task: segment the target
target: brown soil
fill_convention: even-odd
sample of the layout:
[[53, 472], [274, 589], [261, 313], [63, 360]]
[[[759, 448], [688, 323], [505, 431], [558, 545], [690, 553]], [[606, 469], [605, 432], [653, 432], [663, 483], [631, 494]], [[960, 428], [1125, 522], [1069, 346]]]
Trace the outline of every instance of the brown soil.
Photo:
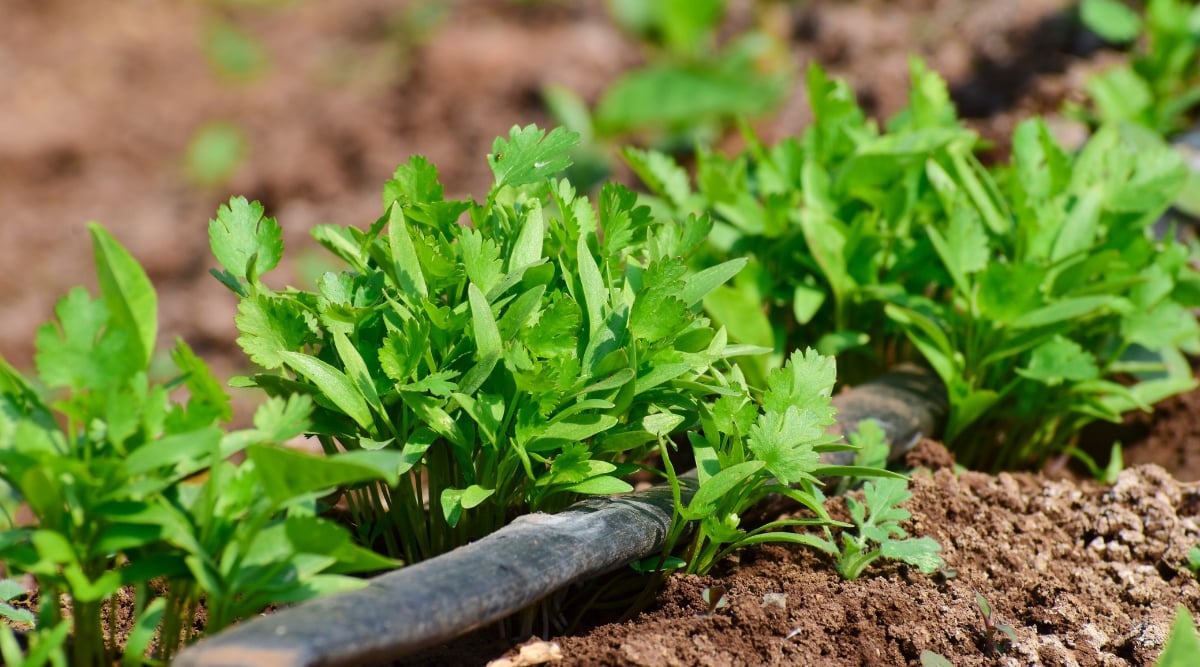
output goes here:
[[[643, 58], [634, 43], [613, 28], [600, 1], [455, 0], [424, 39], [403, 27], [438, 3], [398, 0], [78, 3], [67, 0], [11, 0], [0, 23], [0, 320], [0, 353], [21, 368], [31, 368], [33, 331], [72, 284], [94, 284], [84, 221], [100, 219], [142, 260], [159, 290], [164, 341], [179, 333], [228, 376], [244, 363], [234, 341], [234, 300], [210, 276], [205, 223], [231, 193], [261, 199], [284, 226], [291, 260], [274, 283], [301, 281], [314, 261], [305, 231], [316, 222], [363, 223], [379, 214], [379, 189], [396, 164], [419, 152], [437, 164], [450, 194], [482, 193], [491, 179], [483, 158], [493, 138], [515, 123], [549, 123], [537, 92], [548, 83], [564, 84], [593, 102], [615, 74]], [[1200, 490], [1179, 480], [1200, 479], [1200, 394], [1169, 401], [1153, 420], [1136, 421], [1124, 436], [1126, 461], [1164, 465], [1132, 468], [1112, 487], [1022, 473], [995, 477], [947, 471], [945, 453], [925, 445], [923, 463], [941, 470], [916, 477], [910, 531], [939, 539], [953, 574], [931, 577], [884, 563], [854, 583], [838, 580], [828, 561], [807, 551], [773, 546], [746, 551], [709, 578], [673, 577], [649, 611], [630, 622], [601, 625], [559, 640], [566, 664], [707, 665], [810, 664], [914, 664], [921, 649], [937, 650], [956, 664], [1150, 665], [1178, 603], [1200, 612], [1200, 589], [1184, 566], [1187, 549], [1199, 541]], [[867, 108], [882, 119], [905, 104], [907, 53], [918, 53], [947, 78], [966, 117], [1003, 153], [1013, 123], [1032, 112], [1052, 112], [1080, 91], [1085, 73], [1114, 58], [1071, 21], [1068, 0], [814, 0], [789, 6], [775, 18], [777, 33], [789, 35], [798, 67], [814, 58], [853, 84]], [[235, 121], [249, 136], [249, 156], [224, 188], [191, 185], [180, 164], [191, 133], [207, 121]], [[271, 58], [270, 70], [249, 85], [224, 82], [206, 65], [200, 41], [204, 24], [216, 16], [225, 16], [261, 39]], [[983, 594], [1019, 637], [1000, 660], [986, 655], [973, 595]], [[420, 663], [471, 664], [499, 655], [507, 645], [490, 634], [420, 658]], [[769, 140], [800, 131], [811, 120], [800, 83], [777, 116], [758, 123]], [[700, 592], [718, 581], [728, 589], [729, 606], [706, 618]], [[747, 20], [753, 9], [741, 1], [734, 20]]]

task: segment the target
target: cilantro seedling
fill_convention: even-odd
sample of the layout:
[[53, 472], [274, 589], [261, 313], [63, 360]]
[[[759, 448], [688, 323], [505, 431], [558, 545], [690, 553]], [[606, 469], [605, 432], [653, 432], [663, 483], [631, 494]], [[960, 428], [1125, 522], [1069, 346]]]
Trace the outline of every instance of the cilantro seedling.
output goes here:
[[850, 496], [845, 497], [855, 531], [843, 529], [840, 548], [830, 529], [825, 527], [825, 538], [814, 545], [837, 558], [837, 570], [844, 578], [852, 580], [860, 576], [871, 563], [880, 558], [896, 559], [918, 568], [922, 573], [931, 574], [945, 565], [940, 555], [940, 545], [930, 537], [910, 538], [898, 523], [910, 518], [911, 514], [899, 506], [911, 497], [906, 480], [888, 477], [866, 482], [863, 488], [864, 503]]
[[981, 620], [986, 653], [989, 657], [994, 656], [999, 652], [1005, 652], [1010, 642], [1016, 641], [1017, 637], [1015, 630], [1010, 625], [996, 623], [993, 617], [993, 610], [987, 599], [981, 594], [976, 591], [975, 596], [976, 608], [979, 613]]
[[[658, 431], [660, 450], [681, 519], [695, 523], [690, 540], [681, 544], [685, 523], [676, 523], [667, 541], [667, 551], [676, 550], [687, 563], [686, 572], [704, 574], [725, 555], [748, 545], [772, 542], [798, 544], [826, 550], [826, 542], [813, 535], [790, 530], [797, 527], [846, 525], [833, 520], [823, 507], [824, 497], [817, 478], [847, 476], [891, 476], [904, 487], [903, 477], [879, 468], [822, 465], [819, 454], [848, 447], [827, 432], [835, 417], [830, 398], [836, 375], [835, 360], [811, 350], [795, 352], [784, 366], [771, 372], [759, 405], [745, 393], [745, 379], [736, 367], [726, 380], [730, 390], [700, 412], [701, 430], [688, 435], [696, 465], [696, 491], [686, 505], [680, 500], [682, 483], [671, 466], [668, 441], [658, 415], [643, 420], [648, 431]], [[742, 526], [741, 514], [770, 494], [781, 494], [799, 503], [813, 513], [813, 517], [779, 520], [749, 529]]]
[[929, 650], [922, 650], [919, 656], [920, 663], [922, 667], [953, 667], [953, 663], [940, 654]]

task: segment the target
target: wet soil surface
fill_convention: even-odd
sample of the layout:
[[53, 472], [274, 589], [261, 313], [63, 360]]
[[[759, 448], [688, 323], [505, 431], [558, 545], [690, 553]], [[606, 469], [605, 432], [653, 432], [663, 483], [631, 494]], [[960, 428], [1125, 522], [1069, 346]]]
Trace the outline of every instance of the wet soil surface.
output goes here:
[[[0, 31], [0, 353], [21, 368], [31, 368], [33, 331], [71, 285], [94, 285], [85, 221], [101, 220], [144, 262], [160, 293], [164, 341], [181, 334], [226, 377], [245, 363], [234, 343], [234, 299], [208, 275], [207, 221], [232, 193], [260, 199], [283, 224], [291, 258], [271, 284], [303, 281], [317, 259], [305, 232], [314, 223], [366, 224], [379, 214], [379, 189], [398, 163], [419, 152], [438, 165], [449, 195], [482, 194], [491, 180], [484, 158], [493, 137], [515, 124], [550, 122], [538, 93], [545, 84], [566, 84], [592, 103], [619, 72], [645, 58], [637, 45], [613, 27], [601, 2], [458, 1], [443, 3], [366, 0], [269, 3], [163, 2], [81, 3], [70, 0], [12, 0], [5, 3]], [[646, 612], [628, 622], [597, 625], [557, 639], [566, 664], [691, 665], [914, 665], [921, 650], [937, 651], [957, 664], [1144, 665], [1157, 655], [1177, 603], [1200, 612], [1200, 590], [1185, 566], [1187, 550], [1199, 541], [1200, 490], [1183, 480], [1200, 480], [1200, 394], [1169, 400], [1153, 419], [1136, 418], [1122, 437], [1127, 463], [1159, 463], [1131, 468], [1113, 486], [1020, 473], [995, 476], [950, 472], [943, 449], [925, 444], [923, 462], [934, 471], [916, 476], [909, 532], [939, 539], [950, 571], [931, 578], [897, 565], [876, 566], [857, 582], [840, 581], [828, 560], [808, 551], [774, 546], [747, 550], [708, 578], [673, 577]], [[947, 78], [966, 118], [996, 145], [990, 157], [1002, 160], [1013, 123], [1031, 113], [1052, 113], [1081, 89], [1086, 73], [1118, 58], [1076, 25], [1067, 0], [814, 0], [789, 6], [776, 19], [800, 69], [812, 58], [849, 80], [870, 112], [883, 119], [905, 104], [908, 53], [918, 53]], [[249, 138], [248, 156], [227, 185], [198, 187], [187, 179], [181, 161], [192, 132], [213, 119], [237, 123]], [[205, 61], [202, 32], [216, 17], [230, 20], [260, 39], [271, 61], [264, 74], [251, 83], [224, 82]], [[491, 633], [421, 657], [423, 664], [475, 664], [500, 655], [509, 646]], [[756, 123], [768, 140], [799, 132], [811, 120], [800, 80], [777, 116]], [[999, 656], [989, 656], [974, 594], [984, 595], [1018, 639]], [[727, 588], [728, 607], [706, 617], [700, 591], [719, 583]], [[750, 21], [751, 5], [736, 2], [732, 21]], [[408, 29], [423, 16], [434, 16], [428, 33]]]

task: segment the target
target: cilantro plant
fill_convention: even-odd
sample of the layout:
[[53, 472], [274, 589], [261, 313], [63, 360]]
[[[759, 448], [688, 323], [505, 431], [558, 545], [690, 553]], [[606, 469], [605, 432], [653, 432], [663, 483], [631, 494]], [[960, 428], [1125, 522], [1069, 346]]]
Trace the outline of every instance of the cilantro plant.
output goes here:
[[[751, 400], [744, 391], [727, 392], [701, 412], [701, 431], [688, 434], [695, 461], [698, 487], [686, 507], [680, 502], [680, 482], [671, 469], [667, 438], [660, 436], [660, 446], [681, 519], [695, 523], [693, 527], [677, 521], [667, 542], [667, 551], [678, 551], [687, 573], [704, 574], [725, 555], [744, 546], [768, 542], [795, 543], [828, 550], [827, 542], [813, 535], [788, 530], [799, 526], [846, 526], [832, 519], [824, 508], [820, 477], [861, 476], [883, 476], [905, 488], [905, 478], [877, 467], [821, 465], [820, 453], [855, 448], [828, 432], [835, 419], [830, 398], [837, 374], [835, 360], [810, 350], [794, 353], [785, 365], [771, 373], [760, 401]], [[781, 494], [799, 503], [813, 514], [810, 518], [778, 520], [748, 530], [741, 526], [741, 514], [770, 494]], [[650, 424], [679, 423], [680, 417], [665, 414], [646, 417], [647, 430], [657, 430]], [[730, 387], [744, 387], [744, 379], [736, 369], [728, 375]], [[679, 542], [690, 528], [692, 537], [682, 546]]]
[[1118, 0], [1084, 0], [1081, 6], [1081, 19], [1086, 26], [1107, 41], [1116, 44], [1135, 43], [1132, 58], [1128, 64], [1108, 69], [1092, 77], [1086, 84], [1092, 103], [1091, 110], [1075, 108], [1070, 111], [1096, 125], [1121, 120], [1135, 121], [1163, 135], [1169, 135], [1187, 128], [1200, 101], [1200, 7], [1184, 0], [1147, 0], [1144, 15], [1140, 15]]
[[384, 215], [366, 228], [321, 226], [312, 235], [348, 266], [344, 271], [324, 275], [315, 291], [268, 288], [261, 277], [277, 265], [282, 254], [281, 229], [259, 204], [233, 198], [210, 224], [212, 250], [225, 269], [214, 274], [239, 296], [238, 343], [265, 372], [237, 381], [276, 396], [309, 395], [316, 406], [311, 428], [328, 452], [396, 452], [403, 458], [400, 483], [351, 486], [344, 495], [364, 540], [410, 562], [426, 558], [494, 531], [518, 513], [562, 508], [581, 494], [611, 494], [632, 488], [621, 478], [658, 445], [658, 440], [696, 425], [710, 397], [734, 392], [719, 371], [730, 358], [756, 349], [732, 344], [700, 314], [703, 297], [738, 271], [746, 261], [734, 259], [691, 273], [684, 262], [702, 244], [711, 227], [708, 218], [695, 215], [680, 222], [656, 220], [628, 189], [610, 183], [601, 190], [596, 206], [553, 175], [567, 167], [578, 137], [559, 128], [548, 134], [530, 125], [497, 139], [488, 160], [496, 179], [484, 203], [445, 200], [436, 168], [419, 156], [400, 166], [383, 190]]
[[871, 563], [880, 558], [900, 560], [929, 575], [945, 564], [939, 554], [940, 545], [930, 537], [910, 538], [898, 523], [911, 517], [911, 513], [899, 506], [911, 497], [904, 479], [886, 478], [867, 482], [863, 486], [863, 503], [850, 496], [845, 497], [855, 531], [842, 530], [840, 548], [829, 527], [825, 527], [825, 539], [817, 540], [814, 545], [837, 558], [837, 571], [846, 579], [856, 579]]
[[[157, 338], [157, 297], [141, 266], [102, 226], [91, 225], [101, 298], [77, 287], [58, 303], [55, 320], [37, 329], [36, 385], [0, 359], [0, 476], [27, 503], [36, 520], [34, 526], [0, 531], [0, 557], [12, 574], [31, 573], [39, 586], [38, 636], [29, 658], [35, 664], [50, 657], [71, 629], [73, 635], [68, 652], [72, 666], [109, 665], [122, 653], [124, 665], [145, 663], [152, 640], [158, 635], [158, 658], [166, 659], [198, 633], [194, 616], [203, 598], [207, 613], [206, 631], [213, 632], [270, 604], [302, 600], [324, 592], [364, 585], [344, 574], [388, 568], [393, 562], [354, 545], [346, 529], [315, 516], [317, 497], [338, 484], [395, 478], [401, 457], [384, 452], [322, 460], [275, 446], [309, 429], [310, 398], [270, 399], [255, 413], [253, 429], [225, 433], [219, 424], [230, 417], [230, 402], [209, 370], [184, 342], [178, 340], [170, 355], [178, 375], [166, 384], [152, 383], [148, 373]], [[116, 593], [125, 586], [132, 590], [134, 624], [128, 638], [104, 632], [116, 626]], [[11, 662], [15, 641], [8, 634], [0, 639], [6, 662]], [[249, 460], [238, 467], [226, 459], [244, 451]], [[186, 402], [172, 399], [175, 388], [186, 390]]]
[[1033, 464], [1072, 445], [1080, 428], [1094, 419], [1111, 420], [1196, 385], [1182, 353], [1200, 351], [1200, 330], [1188, 310], [1200, 304], [1200, 276], [1189, 261], [1189, 250], [1172, 238], [1157, 239], [1150, 228], [1183, 188], [1188, 174], [1179, 157], [1151, 132], [1130, 123], [1104, 126], [1077, 156], [1063, 151], [1040, 120], [1025, 121], [1014, 134], [1012, 164], [986, 169], [973, 154], [978, 138], [958, 122], [943, 81], [914, 59], [910, 105], [880, 129], [859, 109], [849, 88], [812, 66], [807, 79], [816, 122], [802, 136], [768, 148], [749, 135], [750, 147], [741, 155], [700, 154], [694, 189], [686, 172], [660, 152], [628, 150], [625, 157], [653, 195], [646, 200], [662, 214], [683, 217], [706, 211], [716, 219], [707, 245], [695, 260], [699, 267], [745, 256], [750, 262], [730, 285], [716, 288], [704, 300], [705, 310], [738, 342], [775, 348], [774, 358], [740, 361], [755, 386], [790, 350], [812, 344], [824, 354], [837, 354], [850, 384], [904, 359], [924, 359], [949, 389], [950, 414], [944, 438], [964, 465], [998, 468]]
[[711, 142], [730, 127], [734, 118], [763, 115], [777, 108], [784, 101], [794, 76], [787, 50], [771, 24], [785, 24], [766, 2], [756, 8], [756, 25], [718, 45], [718, 33], [728, 10], [727, 0], [608, 0], [609, 12], [619, 28], [639, 41], [647, 62], [625, 72], [610, 84], [593, 107], [567, 88], [552, 85], [543, 91], [543, 99], [556, 122], [581, 134], [582, 144], [572, 155], [576, 163], [567, 175], [580, 190], [589, 189], [612, 171], [614, 140], [633, 137], [642, 142], [662, 148], [690, 153], [697, 142]]

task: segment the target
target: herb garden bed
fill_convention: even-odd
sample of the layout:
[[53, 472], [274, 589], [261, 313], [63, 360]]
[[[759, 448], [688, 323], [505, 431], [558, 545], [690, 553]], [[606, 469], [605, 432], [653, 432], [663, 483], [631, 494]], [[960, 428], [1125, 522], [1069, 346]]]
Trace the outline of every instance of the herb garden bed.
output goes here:
[[[352, 530], [407, 503], [449, 525], [428, 535], [441, 546], [477, 539], [516, 504], [483, 505], [510, 477], [533, 509], [561, 509], [566, 493], [607, 493], [627, 487], [601, 451], [569, 450], [560, 441], [636, 442], [639, 452], [735, 450], [699, 461], [700, 485], [739, 465], [746, 498], [788, 492], [808, 510], [772, 500], [760, 521], [863, 523], [834, 497], [821, 506], [804, 474], [855, 476], [865, 471], [816, 467], [816, 453], [833, 447], [815, 436], [804, 445], [812, 460], [794, 477], [799, 465], [780, 462], [791, 442], [771, 444], [762, 424], [798, 430], [783, 409], [784, 395], [815, 406], [804, 418], [823, 425], [820, 398], [833, 385], [821, 360], [798, 352], [748, 417], [703, 410], [691, 422], [693, 439], [674, 430], [699, 402], [763, 387], [768, 367], [730, 360], [763, 343], [749, 325], [767, 309], [794, 318], [765, 342], [849, 353], [837, 370], [852, 385], [873, 376], [915, 348], [951, 383], [953, 413], [946, 439], [976, 465], [1003, 466], [992, 448], [1025, 427], [988, 414], [1003, 391], [956, 375], [975, 370], [988, 345], [1038, 350], [998, 371], [1043, 393], [1027, 402], [1087, 408], [1029, 434], [1004, 460], [1028, 463], [1046, 446], [1042, 473], [956, 471], [953, 456], [934, 440], [923, 440], [904, 459], [913, 472], [906, 535], [940, 543], [940, 567], [924, 541], [876, 562], [858, 579], [839, 577], [846, 563], [821, 546], [813, 527], [805, 545], [757, 544], [733, 552], [706, 575], [673, 574], [651, 599], [614, 577], [609, 589], [581, 584], [553, 596], [557, 604], [573, 597], [599, 595], [593, 607], [567, 604], [538, 609], [407, 658], [403, 664], [479, 664], [508, 653], [509, 664], [537, 664], [511, 647], [534, 628], [552, 643], [526, 649], [550, 651], [562, 665], [954, 664], [1153, 665], [1179, 607], [1200, 611], [1194, 547], [1200, 544], [1200, 391], [1168, 398], [1154, 415], [1131, 414], [1122, 426], [1091, 427], [1079, 444], [1099, 467], [1059, 455], [1072, 419], [1124, 412], [1142, 399], [1186, 387], [1177, 344], [1193, 332], [1161, 309], [1149, 323], [1157, 287], [1098, 306], [1122, 279], [1070, 261], [1118, 235], [1177, 181], [1166, 160], [1139, 162], [1137, 186], [1113, 204], [1096, 184], [1124, 188], [1116, 149], [1143, 136], [1103, 130], [1079, 163], [1095, 179], [1068, 193], [1062, 171], [1075, 154], [1054, 152], [1051, 134], [1076, 149], [1083, 127], [1056, 114], [1064, 102], [1083, 103], [1087, 75], [1122, 59], [1081, 27], [1066, 0], [734, 3], [724, 32], [760, 23], [791, 44], [791, 58], [813, 59], [847, 79], [867, 112], [883, 118], [911, 104], [892, 130], [941, 147], [930, 160], [923, 209], [899, 196], [885, 203], [920, 216], [972, 207], [948, 229], [911, 234], [942, 273], [918, 273], [919, 280], [940, 281], [942, 303], [922, 295], [889, 304], [874, 339], [895, 338], [875, 358], [854, 326], [869, 308], [856, 309], [896, 285], [854, 282], [862, 278], [843, 246], [825, 246], [805, 229], [816, 258], [807, 283], [791, 282], [788, 263], [769, 264], [775, 238], [764, 232], [802, 151], [821, 152], [829, 171], [854, 171], [837, 143], [859, 134], [841, 87], [814, 69], [787, 88], [776, 115], [755, 124], [764, 143], [741, 158], [754, 164], [749, 186], [743, 164], [701, 154], [694, 191], [655, 153], [629, 152], [617, 167], [613, 146], [589, 142], [573, 154], [578, 179], [609, 159], [617, 178], [648, 190], [656, 213], [685, 231], [654, 237], [634, 271], [608, 239], [647, 233], [620, 190], [590, 196], [598, 203], [601, 234], [588, 231], [575, 192], [535, 189], [566, 164], [566, 133], [543, 136], [524, 125], [580, 122], [569, 96], [544, 85], [561, 84], [593, 103], [620, 70], [637, 64], [636, 46], [610, 25], [602, 2], [266, 3], [236, 1], [115, 8], [111, 12], [54, 0], [15, 6], [0, 28], [0, 72], [35, 94], [0, 97], [0, 353], [21, 370], [33, 365], [32, 340], [55, 349], [51, 334], [33, 333], [70, 284], [94, 282], [76, 223], [96, 217], [114, 231], [92, 228], [105, 303], [133, 304], [107, 324], [131, 334], [136, 361], [152, 371], [166, 359], [151, 355], [155, 335], [117, 238], [144, 266], [159, 293], [163, 332], [180, 333], [223, 379], [245, 370], [243, 351], [234, 346], [234, 300], [206, 272], [220, 263], [220, 279], [242, 299], [243, 349], [267, 370], [239, 383], [281, 394], [298, 389], [317, 398], [314, 423], [307, 423], [308, 398], [276, 402], [255, 418], [255, 427], [220, 441], [250, 457], [273, 504], [252, 519], [267, 522], [282, 506], [304, 523], [316, 479], [385, 480], [435, 440], [454, 443], [489, 436], [499, 452], [517, 407], [500, 400], [492, 367], [509, 369], [519, 391], [540, 391], [508, 345], [517, 332], [538, 363], [580, 374], [576, 406], [560, 395], [542, 408], [543, 418], [558, 409], [558, 431], [520, 415], [514, 437], [529, 454], [478, 465], [500, 475], [476, 482], [457, 451], [414, 488], [412, 497], [353, 495], [346, 525]], [[425, 154], [440, 168], [440, 180], [453, 193], [489, 193], [485, 206], [468, 213], [481, 235], [446, 224], [468, 209], [444, 200], [425, 163], [408, 162], [385, 189], [385, 213], [369, 235], [323, 228], [320, 241], [365, 276], [320, 279], [319, 290], [286, 294], [305, 309], [309, 331], [294, 341], [251, 321], [277, 294], [258, 282], [280, 259], [262, 210], [236, 199], [216, 217], [229, 237], [214, 242], [211, 260], [201, 225], [232, 192], [260, 201], [283, 222], [288, 254], [269, 282], [313, 285], [324, 270], [339, 270], [304, 234], [317, 222], [368, 223], [379, 215], [378, 184], [411, 154]], [[1006, 309], [988, 244], [1033, 211], [1072, 229], [1003, 251], [1074, 267], [1058, 278], [1037, 278], [1048, 304], [1032, 298]], [[1166, 379], [1105, 346], [1103, 332], [988, 339], [989, 316], [1031, 336], [1071, 316], [1146, 310], [1122, 323], [1121, 347], [1163, 343]], [[992, 144], [980, 154], [986, 163], [1008, 161], [1014, 130], [1027, 171], [998, 177], [1012, 209], [991, 206], [1002, 197], [953, 134], [932, 70], [946, 78], [966, 124]], [[309, 464], [257, 443], [310, 428], [322, 434], [324, 449], [362, 454], [326, 476], [292, 480], [284, 466]], [[693, 558], [710, 561], [738, 527], [739, 511], [698, 503], [687, 509], [703, 530]], [[174, 356], [196, 401], [168, 423], [189, 424], [224, 412], [197, 360], [181, 347]], [[1183, 246], [1166, 246], [1178, 262], [1151, 260], [1130, 252], [1135, 281], [1155, 270], [1184, 308], [1198, 292], [1183, 266]], [[761, 260], [749, 273], [780, 291], [738, 310], [755, 277], [722, 286], [746, 264], [719, 236], [736, 228]], [[704, 272], [685, 215], [699, 205], [721, 220]], [[927, 324], [932, 310], [973, 333], [964, 356], [950, 353]], [[600, 104], [593, 128], [647, 140], [654, 132]], [[348, 546], [336, 555], [341, 572], [374, 571], [389, 563]], [[805, 147], [769, 149], [813, 124], [810, 103], [830, 131]], [[217, 626], [234, 618], [252, 594], [210, 595]], [[370, 546], [410, 560], [436, 553], [373, 533]], [[806, 171], [804, 209], [825, 212], [830, 185]], [[42, 380], [74, 389], [88, 385], [87, 364]], [[766, 86], [780, 55], [748, 46]], [[381, 320], [360, 314], [379, 305], [380, 284], [397, 310]], [[664, 381], [637, 361], [690, 366]], [[1145, 395], [1102, 383], [1112, 367], [1129, 386], [1142, 379]], [[248, 427], [255, 398], [239, 396], [235, 424]], [[458, 251], [465, 273], [427, 274]], [[0, 367], [4, 390], [30, 397], [34, 392]], [[735, 132], [709, 135], [730, 155], [742, 149]], [[1122, 441], [1125, 466], [1103, 468], [1114, 440]], [[184, 478], [204, 466], [170, 457], [172, 473]], [[903, 171], [903, 143], [879, 150]], [[350, 342], [389, 347], [388, 355], [362, 355]], [[180, 25], [204, 25], [192, 43], [173, 32]], [[649, 390], [689, 373], [666, 398]], [[582, 372], [559, 357], [577, 343]], [[114, 544], [142, 545], [144, 534], [117, 534]], [[1052, 114], [1045, 127], [1018, 123], [1034, 113]], [[874, 205], [868, 175], [855, 193]], [[443, 404], [471, 429], [466, 436], [445, 414]], [[547, 323], [526, 341], [523, 322]], [[423, 359], [403, 341], [427, 340]], [[832, 285], [832, 296], [811, 300], [818, 286]], [[1080, 391], [1073, 406], [1054, 387]]]

